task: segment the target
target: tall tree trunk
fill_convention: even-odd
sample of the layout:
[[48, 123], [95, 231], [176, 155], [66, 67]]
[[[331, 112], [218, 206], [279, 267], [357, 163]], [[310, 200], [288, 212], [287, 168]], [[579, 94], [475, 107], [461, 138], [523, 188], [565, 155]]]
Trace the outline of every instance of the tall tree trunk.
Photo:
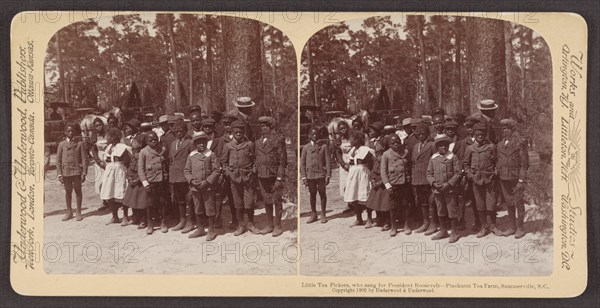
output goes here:
[[229, 17], [222, 16], [222, 20], [225, 58], [226, 77], [225, 82], [226, 105], [228, 111], [235, 109], [234, 103], [238, 97], [245, 96], [251, 97], [257, 105], [256, 109], [261, 111], [263, 102], [263, 92], [262, 85], [263, 81], [261, 68], [260, 33], [260, 25], [258, 21], [243, 18]]
[[500, 108], [506, 108], [507, 96], [506, 75], [505, 62], [504, 21], [482, 18], [475, 18], [467, 17], [468, 29], [474, 29], [470, 31], [469, 50], [471, 57], [471, 71], [472, 81], [470, 85], [472, 94], [471, 101], [471, 111], [477, 110], [476, 103], [484, 99], [493, 99], [499, 104]]
[[441, 108], [446, 108], [446, 107], [442, 99], [443, 92], [442, 77], [442, 36], [441, 29], [438, 29], [438, 106], [443, 107]]
[[207, 16], [206, 42], [206, 81], [208, 82], [207, 87], [207, 94], [209, 101], [204, 104], [204, 107], [213, 110], [217, 110], [216, 101], [215, 103], [213, 88], [214, 90], [213, 57], [213, 32], [214, 30], [212, 18], [211, 16]]
[[507, 104], [508, 110], [511, 110], [513, 106], [512, 99], [512, 83], [511, 76], [513, 57], [513, 49], [511, 40], [512, 38], [512, 24], [507, 22], [506, 22], [504, 26], [505, 42], [505, 60], [506, 72], [507, 94]]
[[172, 63], [172, 72], [174, 87], [175, 96], [175, 100], [174, 104], [168, 103], [166, 105], [166, 109], [167, 113], [172, 113], [178, 109], [181, 102], [181, 94], [179, 80], [177, 62], [175, 48], [174, 35], [173, 30], [174, 14], [167, 14], [167, 29], [169, 38], [170, 46], [170, 59]]
[[59, 77], [61, 84], [62, 82], [63, 95], [63, 99], [66, 104], [69, 104], [69, 101], [67, 85], [68, 84], [65, 79], [64, 67], [63, 64], [62, 59], [62, 55], [60, 41], [60, 29], [56, 34], [55, 46], [57, 54], [57, 61], [59, 73]]
[[272, 73], [271, 71], [272, 79], [272, 96], [273, 104], [277, 104], [278, 103], [277, 96], [277, 84], [276, 84], [278, 79], [277, 72], [277, 37], [276, 33], [277, 31], [278, 30], [274, 29], [271, 35], [271, 65]]
[[458, 92], [457, 107], [457, 111], [465, 112], [463, 105], [464, 98], [463, 95], [463, 84], [462, 67], [461, 63], [462, 61], [461, 56], [462, 40], [462, 36], [461, 17], [456, 17], [455, 24], [454, 23], [455, 29], [455, 72], [456, 76], [455, 81]]
[[428, 112], [430, 110], [429, 91], [429, 86], [428, 82], [426, 65], [425, 56], [425, 52], [423, 34], [423, 30], [425, 21], [424, 16], [417, 16], [417, 33], [419, 48], [420, 57], [421, 75], [423, 82], [422, 96], [423, 95], [422, 103], [417, 104], [414, 110], [417, 116], [421, 116], [424, 112]]
[[193, 32], [192, 25], [190, 24], [188, 25], [189, 29], [188, 43], [189, 51], [188, 59], [189, 81], [189, 104], [192, 105], [194, 104], [194, 98], [193, 77], [193, 49], [192, 42]]
[[312, 49], [311, 47], [312, 39], [309, 39], [306, 46], [307, 60], [308, 64], [309, 82], [309, 96], [311, 101], [312, 99], [312, 105], [315, 105], [320, 106], [320, 104], [317, 97], [317, 90], [315, 82], [315, 76], [313, 60], [312, 55]]

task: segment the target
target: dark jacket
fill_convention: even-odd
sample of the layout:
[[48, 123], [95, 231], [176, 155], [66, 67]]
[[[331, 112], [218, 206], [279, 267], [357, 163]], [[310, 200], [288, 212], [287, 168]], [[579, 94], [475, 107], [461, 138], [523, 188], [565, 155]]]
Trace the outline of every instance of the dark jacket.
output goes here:
[[140, 151], [138, 161], [138, 173], [140, 180], [146, 188], [150, 183], [155, 182], [160, 182], [164, 181], [168, 179], [168, 175], [167, 168], [168, 162], [164, 156], [165, 150], [163, 147], [159, 152], [149, 147], [151, 146], [147, 146]]
[[419, 152], [419, 146], [422, 142], [417, 142], [414, 146], [412, 150], [411, 161], [412, 159], [412, 170], [411, 174], [412, 178], [412, 185], [429, 185], [426, 177], [426, 173], [430, 158], [436, 152], [435, 147], [433, 142], [427, 139], [423, 144]]
[[255, 164], [257, 172], [257, 176], [260, 178], [269, 178], [273, 177], [282, 178], [285, 176], [285, 172], [287, 165], [287, 158], [286, 147], [284, 138], [273, 133], [266, 136], [266, 142], [263, 142], [265, 136], [261, 136], [254, 142], [256, 159], [255, 160]]
[[482, 185], [494, 182], [496, 170], [496, 150], [495, 145], [486, 140], [485, 144], [480, 145], [476, 142], [469, 146], [466, 150], [465, 158], [463, 162], [463, 168], [466, 172], [468, 178], [472, 180], [475, 185]]
[[397, 152], [392, 149], [389, 149], [381, 155], [381, 161], [380, 172], [382, 180], [384, 185], [388, 184], [391, 185], [401, 185], [407, 183], [409, 183], [408, 179], [410, 176], [410, 163], [408, 159], [408, 151], [406, 150], [402, 154]]
[[80, 137], [75, 137], [69, 141], [66, 139], [60, 142], [57, 148], [56, 164], [57, 168], [57, 175], [65, 177], [72, 176], [79, 176], [87, 174], [88, 156], [85, 144]]
[[[496, 147], [497, 155], [497, 165], [498, 175], [501, 180], [509, 181], [526, 180], [529, 163], [527, 148], [525, 141], [515, 134], [514, 133], [511, 137], [501, 140]], [[507, 144], [504, 143], [508, 140]]]
[[221, 165], [228, 177], [233, 181], [237, 183], [247, 182], [253, 179], [255, 154], [254, 153], [254, 143], [246, 139], [240, 143], [234, 140], [225, 144], [223, 148], [223, 152], [220, 159]]
[[305, 145], [301, 148], [300, 169], [301, 177], [308, 179], [316, 179], [328, 177], [331, 177], [332, 167], [331, 162], [331, 158], [328, 144], [325, 142], [316, 142], [314, 145], [310, 142]]
[[192, 140], [186, 136], [181, 140], [181, 144], [177, 147], [178, 139], [177, 139], [170, 144], [170, 147], [168, 152], [169, 156], [169, 183], [179, 183], [186, 182], [183, 172], [189, 154], [194, 150]]

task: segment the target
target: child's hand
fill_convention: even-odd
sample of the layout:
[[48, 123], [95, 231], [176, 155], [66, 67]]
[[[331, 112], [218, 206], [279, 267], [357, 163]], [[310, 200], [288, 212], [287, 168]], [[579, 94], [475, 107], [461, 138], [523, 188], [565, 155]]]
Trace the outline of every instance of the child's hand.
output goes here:
[[330, 177], [325, 177], [325, 186], [329, 185], [330, 181]]
[[447, 183], [445, 183], [441, 185], [440, 190], [440, 191], [445, 192], [450, 189], [450, 185]]
[[208, 186], [209, 183], [206, 181], [201, 181], [198, 186], [199, 189], [203, 189]]
[[86, 174], [82, 174], [81, 177], [81, 183], [84, 183], [86, 179]]
[[198, 180], [192, 179], [190, 183], [192, 186], [198, 187], [200, 183]]
[[151, 186], [149, 185], [145, 187], [146, 192], [149, 194], [153, 193], [152, 192]]
[[308, 186], [308, 183], [306, 178], [303, 178], [302, 181], [305, 186]]
[[58, 176], [58, 178], [61, 184], [64, 184], [64, 181], [63, 176]]

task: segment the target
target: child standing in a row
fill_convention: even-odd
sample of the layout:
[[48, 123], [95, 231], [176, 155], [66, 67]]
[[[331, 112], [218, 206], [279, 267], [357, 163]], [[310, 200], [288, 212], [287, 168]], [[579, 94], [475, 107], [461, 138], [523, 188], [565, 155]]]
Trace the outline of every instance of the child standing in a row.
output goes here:
[[80, 126], [76, 124], [72, 124], [67, 126], [65, 133], [67, 138], [60, 142], [57, 149], [57, 156], [56, 160], [58, 179], [64, 186], [67, 211], [66, 215], [61, 220], [65, 221], [73, 218], [72, 202], [72, 192], [75, 191], [76, 199], [76, 220], [79, 221], [83, 220], [81, 212], [82, 202], [82, 182], [84, 182], [87, 174], [87, 168], [88, 164], [86, 147], [81, 138]]
[[[365, 134], [361, 131], [352, 131], [350, 138], [350, 142], [352, 147], [349, 152], [349, 168], [344, 193], [344, 201], [350, 203], [356, 214], [356, 220], [350, 227], [364, 225], [362, 214], [363, 208], [368, 198], [369, 191], [371, 190], [370, 171], [374, 161], [374, 151], [365, 145]], [[372, 222], [372, 211], [368, 211], [368, 221]]]
[[320, 197], [321, 209], [321, 223], [327, 223], [326, 210], [327, 202], [326, 187], [329, 183], [332, 170], [329, 148], [327, 143], [319, 141], [320, 130], [316, 127], [312, 127], [309, 133], [310, 142], [303, 147], [301, 151], [301, 157], [300, 170], [303, 184], [308, 187], [310, 196], [311, 216], [306, 223], [312, 223], [317, 221], [316, 196], [318, 192]]
[[128, 184], [127, 175], [127, 168], [131, 159], [131, 148], [120, 142], [122, 135], [121, 131], [117, 128], [110, 128], [107, 133], [107, 139], [108, 145], [105, 150], [105, 164], [104, 171], [102, 175], [102, 181], [100, 193], [100, 198], [108, 203], [112, 212], [112, 217], [109, 223], [119, 223], [118, 209], [122, 207], [124, 216], [121, 222], [124, 226], [129, 223], [128, 208], [122, 204]]

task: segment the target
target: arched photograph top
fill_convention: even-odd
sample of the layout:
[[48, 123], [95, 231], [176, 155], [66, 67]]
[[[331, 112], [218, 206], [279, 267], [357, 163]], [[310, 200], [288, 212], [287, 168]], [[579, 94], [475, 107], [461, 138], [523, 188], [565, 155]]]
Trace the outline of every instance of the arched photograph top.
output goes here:
[[[296, 242], [297, 228], [297, 62], [294, 48], [287, 36], [275, 27], [255, 20], [230, 16], [175, 13], [142, 13], [89, 19], [66, 26], [54, 34], [47, 45], [44, 67], [45, 147], [44, 178], [44, 236], [46, 242], [57, 243], [71, 242], [90, 243], [97, 253], [76, 260], [61, 258], [44, 262], [45, 272], [53, 274], [213, 274], [291, 275], [297, 272], [295, 263], [282, 257], [285, 244]], [[207, 244], [216, 250], [203, 257]], [[222, 251], [227, 246], [239, 249]]]
[[[305, 45], [301, 56], [300, 87], [301, 109], [300, 143], [312, 150], [311, 136], [316, 135], [329, 141], [333, 170], [329, 184], [320, 192], [324, 208], [317, 210], [316, 189], [300, 189], [300, 223], [312, 223], [302, 229], [302, 242], [311, 243], [326, 239], [337, 244], [337, 256], [344, 264], [315, 263], [303, 259], [300, 272], [307, 275], [389, 275], [546, 276], [552, 273], [553, 258], [552, 205], [552, 61], [549, 48], [542, 36], [526, 26], [501, 20], [475, 17], [401, 14], [347, 20], [327, 27], [315, 33]], [[535, 264], [519, 261], [509, 252], [517, 246], [535, 256]], [[313, 224], [318, 215], [328, 216], [326, 224]], [[438, 248], [453, 243], [452, 253]], [[491, 244], [498, 254], [487, 251]], [[524, 248], [526, 242], [537, 244]]]

